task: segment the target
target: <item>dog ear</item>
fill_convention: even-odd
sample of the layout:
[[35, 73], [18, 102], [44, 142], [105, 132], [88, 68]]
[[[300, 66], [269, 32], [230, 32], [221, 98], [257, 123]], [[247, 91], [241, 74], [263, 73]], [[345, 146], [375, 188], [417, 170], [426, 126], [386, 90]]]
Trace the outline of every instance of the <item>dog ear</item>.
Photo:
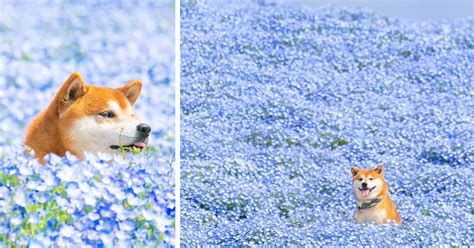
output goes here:
[[75, 101], [85, 94], [84, 82], [80, 74], [74, 71], [63, 84], [58, 92], [58, 111], [61, 112]]
[[353, 177], [357, 175], [360, 169], [355, 166], [352, 166], [351, 169], [352, 175]]
[[384, 166], [382, 165], [380, 165], [376, 167], [375, 170], [377, 173], [382, 174], [384, 170]]
[[134, 105], [139, 96], [141, 92], [142, 86], [142, 82], [139, 80], [134, 80], [129, 82], [123, 86], [117, 89], [125, 95], [132, 105]]

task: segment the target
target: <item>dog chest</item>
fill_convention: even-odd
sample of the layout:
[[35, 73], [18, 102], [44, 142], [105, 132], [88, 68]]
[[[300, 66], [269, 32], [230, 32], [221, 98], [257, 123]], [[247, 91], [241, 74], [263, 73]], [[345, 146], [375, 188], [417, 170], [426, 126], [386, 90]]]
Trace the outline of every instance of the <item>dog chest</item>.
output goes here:
[[356, 211], [355, 216], [356, 221], [359, 223], [373, 222], [377, 224], [382, 224], [386, 218], [386, 211], [383, 209], [362, 209], [364, 210], [360, 210]]

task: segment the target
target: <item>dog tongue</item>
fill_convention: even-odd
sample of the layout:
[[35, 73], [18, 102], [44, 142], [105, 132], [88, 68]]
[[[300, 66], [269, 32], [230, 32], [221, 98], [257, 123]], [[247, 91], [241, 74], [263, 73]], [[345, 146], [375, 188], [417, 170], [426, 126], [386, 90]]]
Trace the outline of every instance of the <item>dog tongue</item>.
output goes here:
[[137, 142], [133, 144], [133, 145], [137, 147], [143, 148], [147, 145], [143, 142]]
[[361, 194], [362, 192], [362, 196], [367, 197], [369, 193], [369, 190], [362, 190]]

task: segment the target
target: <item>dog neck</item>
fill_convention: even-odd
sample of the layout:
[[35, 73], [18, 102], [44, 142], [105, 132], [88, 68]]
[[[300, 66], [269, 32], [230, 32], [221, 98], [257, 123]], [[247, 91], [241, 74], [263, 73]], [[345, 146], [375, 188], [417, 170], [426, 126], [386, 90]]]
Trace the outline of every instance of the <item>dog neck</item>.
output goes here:
[[48, 108], [42, 112], [34, 119], [27, 132], [25, 140], [25, 145], [33, 149], [35, 153], [35, 156], [39, 158], [40, 163], [44, 164], [44, 156], [48, 153], [54, 153], [60, 156], [64, 156], [66, 150], [63, 144], [59, 130], [57, 126], [58, 120], [58, 116], [57, 111], [53, 104], [55, 104], [56, 98], [54, 98], [52, 102]]
[[372, 208], [379, 204], [383, 199], [383, 197], [379, 196], [371, 199], [360, 201], [358, 201], [358, 209], [356, 210], [362, 210]]

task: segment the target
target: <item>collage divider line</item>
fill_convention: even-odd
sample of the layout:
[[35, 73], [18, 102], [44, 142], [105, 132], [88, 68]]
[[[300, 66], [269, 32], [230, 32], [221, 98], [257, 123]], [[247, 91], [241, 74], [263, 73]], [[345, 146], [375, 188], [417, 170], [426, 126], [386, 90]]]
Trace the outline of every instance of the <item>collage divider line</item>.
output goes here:
[[180, 247], [180, 211], [181, 213], [180, 204], [180, 0], [176, 0], [175, 3], [175, 159], [175, 169], [174, 167], [175, 175], [175, 215], [175, 247]]

